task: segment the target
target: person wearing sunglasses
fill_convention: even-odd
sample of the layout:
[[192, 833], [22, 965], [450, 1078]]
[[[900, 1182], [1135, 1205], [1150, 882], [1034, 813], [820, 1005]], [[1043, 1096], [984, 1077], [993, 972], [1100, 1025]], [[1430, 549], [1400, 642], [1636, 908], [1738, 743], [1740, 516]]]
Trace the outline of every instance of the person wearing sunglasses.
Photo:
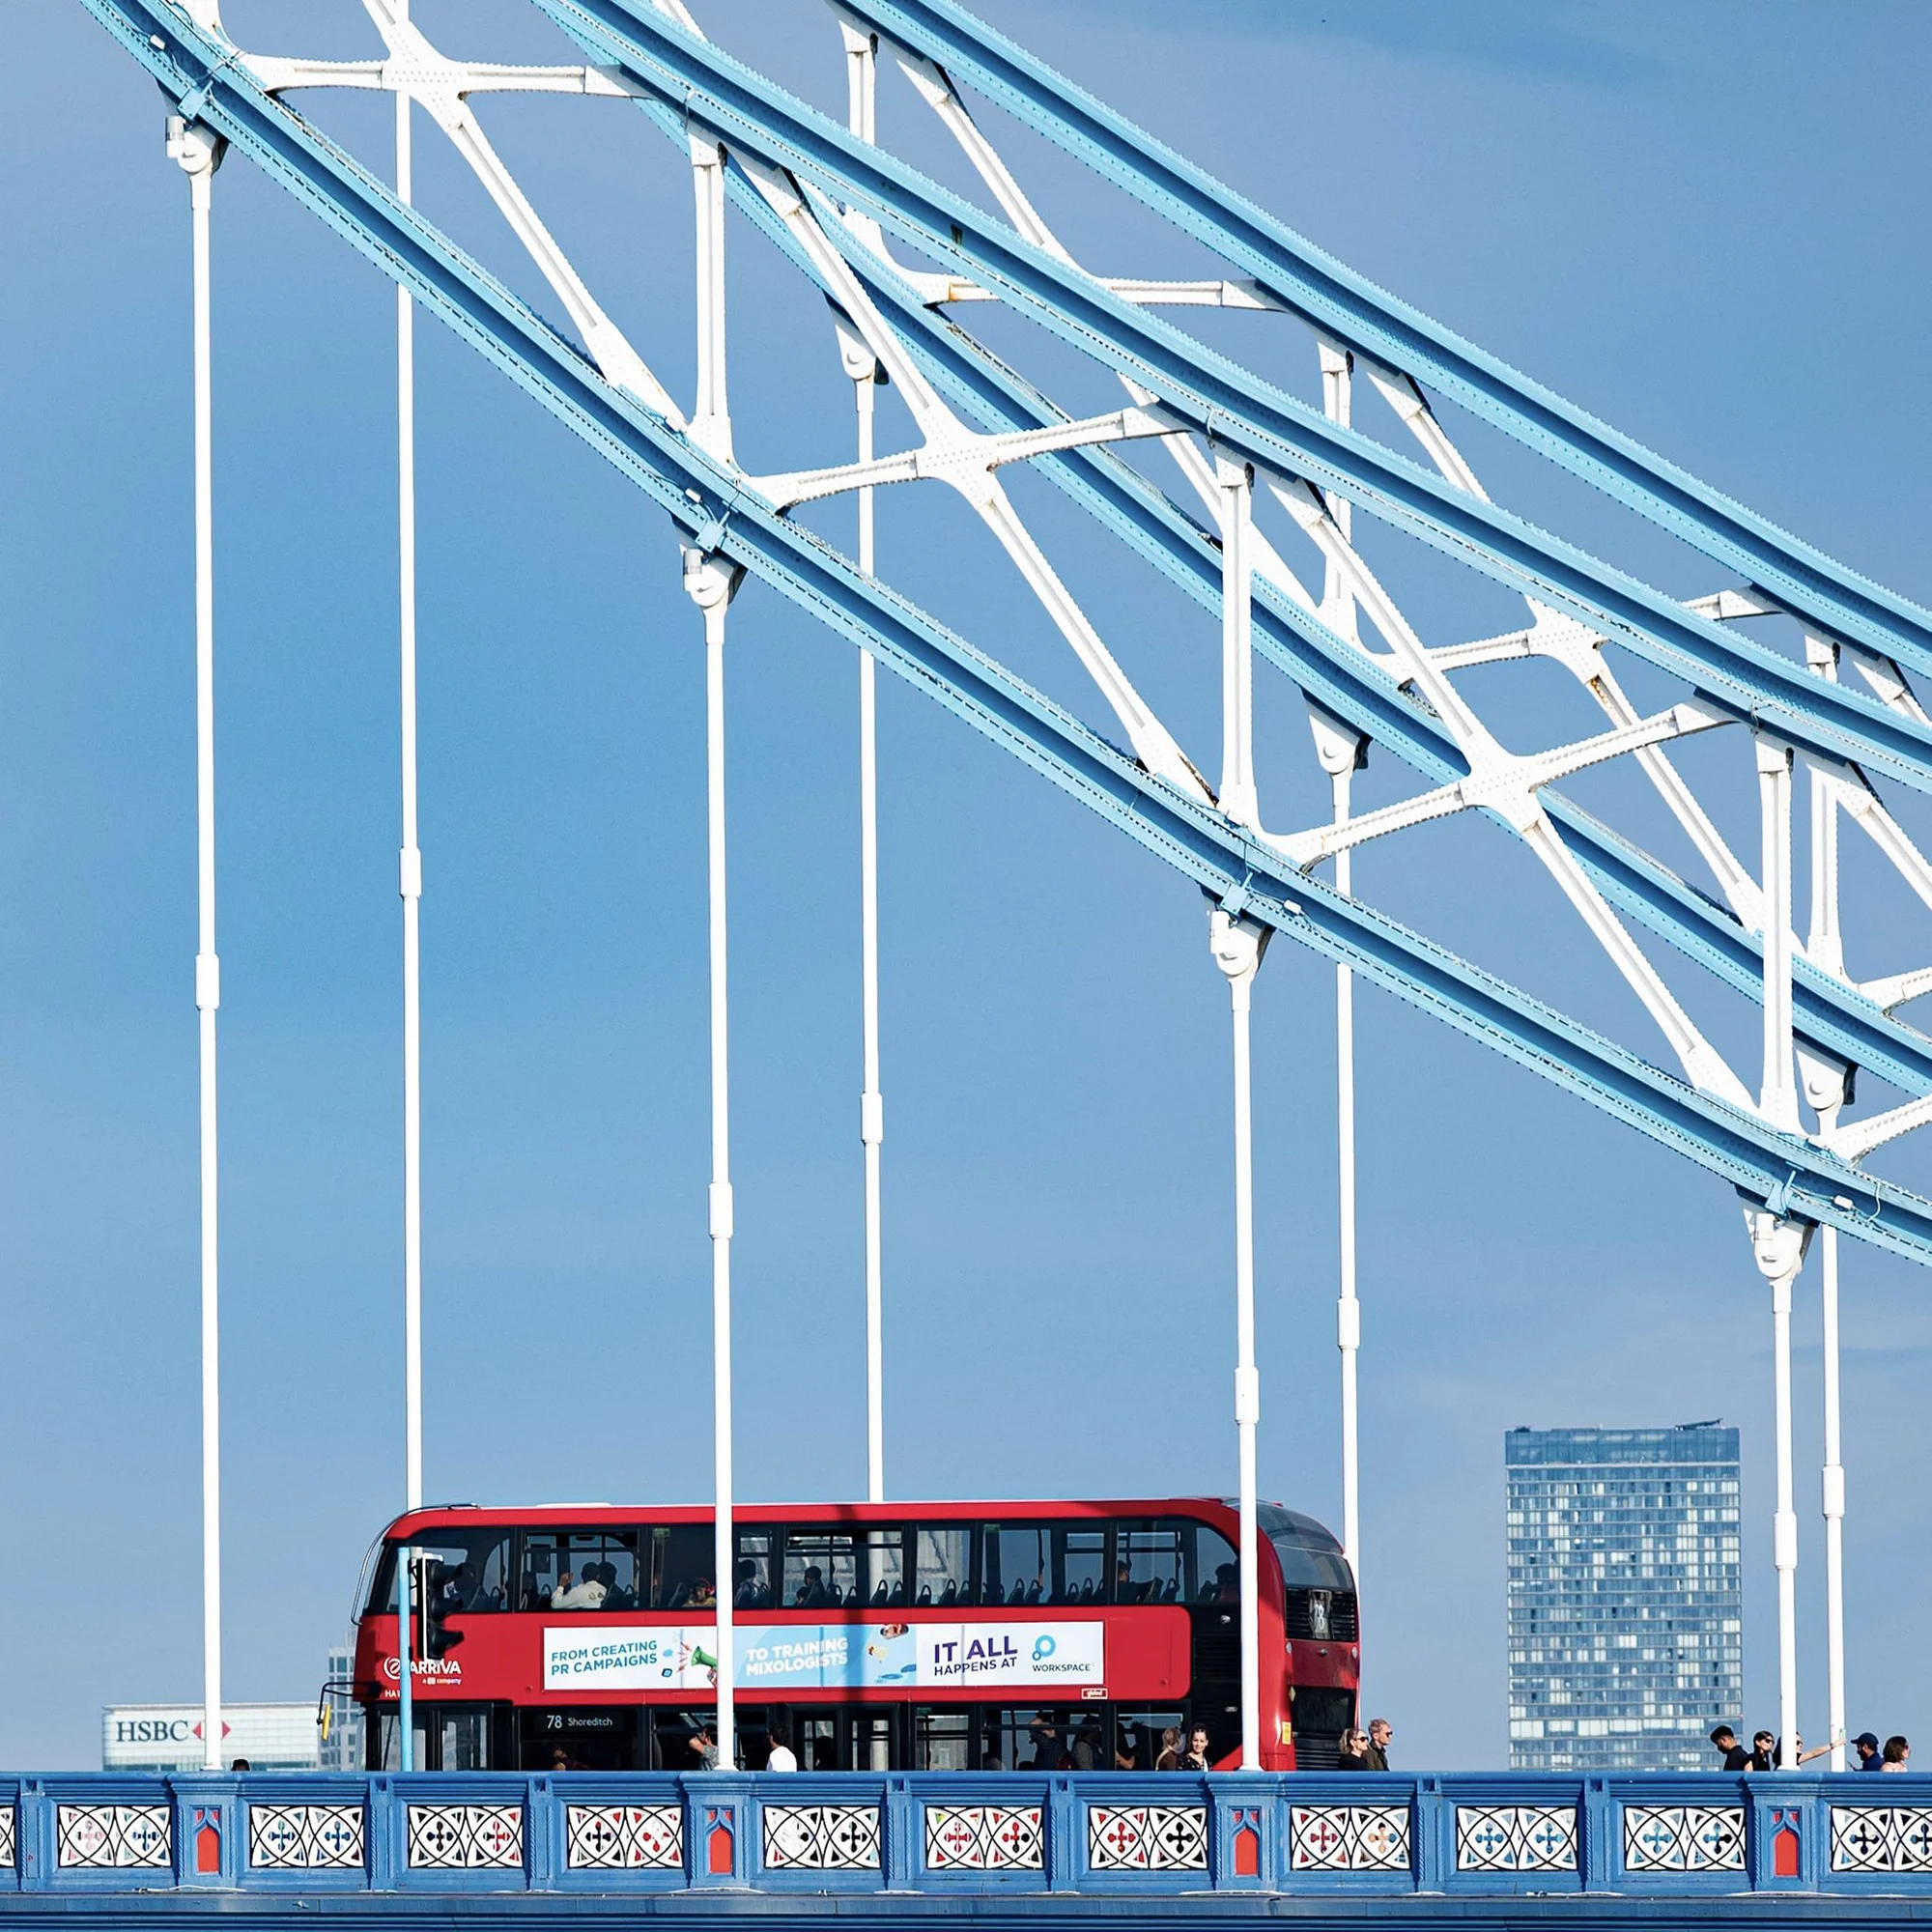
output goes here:
[[1342, 1734], [1336, 1769], [1343, 1772], [1365, 1772], [1371, 1769], [1368, 1753], [1369, 1739], [1366, 1730], [1352, 1729]]

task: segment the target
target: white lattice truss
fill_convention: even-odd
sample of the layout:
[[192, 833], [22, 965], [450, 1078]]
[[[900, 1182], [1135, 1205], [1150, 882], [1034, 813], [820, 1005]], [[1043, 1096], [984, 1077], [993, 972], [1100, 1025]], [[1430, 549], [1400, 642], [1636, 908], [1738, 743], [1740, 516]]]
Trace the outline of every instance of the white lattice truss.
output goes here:
[[[477, 99], [505, 90], [639, 100], [666, 118], [666, 101], [619, 65], [505, 66], [444, 54], [389, 0], [363, 0], [385, 52], [355, 63], [238, 52], [235, 63], [275, 97], [344, 86], [405, 93], [448, 135], [548, 282], [598, 371], [722, 465], [740, 494], [783, 512], [867, 486], [935, 482], [956, 493], [996, 536], [1145, 770], [1232, 819], [1263, 848], [1303, 869], [1435, 819], [1478, 810], [1522, 842], [1649, 1015], [1671, 1065], [1694, 1088], [1801, 1136], [1801, 1093], [1816, 1113], [1811, 1141], [1852, 1163], [1932, 1118], [1932, 1080], [1887, 1065], [1904, 1097], [1852, 1120], [1849, 1057], [1792, 1040], [1794, 984], [1903, 1034], [1893, 1009], [1932, 988], [1932, 965], [1897, 958], [1886, 908], [1873, 908], [1872, 965], [1854, 980], [1840, 934], [1836, 834], [1844, 815], [1871, 839], [1908, 894], [1932, 907], [1932, 867], [1860, 763], [1795, 747], [1621, 627], [1593, 624], [1528, 594], [1520, 626], [1479, 639], [1424, 639], [1358, 542], [1350, 496], [1312, 476], [1237, 460], [1166, 406], [1141, 370], [1118, 365], [1123, 407], [1071, 418], [1029, 386], [1037, 427], [993, 429], [961, 416], [933, 375], [932, 338], [943, 334], [953, 360], [1005, 369], [960, 319], [1005, 292], [896, 259], [878, 222], [707, 126], [700, 102], [680, 108], [698, 211], [699, 380], [693, 408], [680, 408], [567, 257], [484, 133]], [[1114, 483], [1149, 496], [1152, 475], [1127, 469], [1125, 455], [1158, 450], [1179, 487], [1174, 511], [1222, 555], [1221, 744], [1183, 750], [1062, 579], [1001, 481], [1009, 466], [1100, 452]], [[728, 188], [834, 305], [841, 365], [864, 392], [887, 378], [916, 425], [911, 445], [884, 456], [772, 474], [739, 466], [725, 386], [724, 218]], [[1333, 783], [1333, 821], [1281, 828], [1267, 823], [1253, 758], [1252, 663], [1257, 650], [1289, 668], [1254, 628], [1258, 608], [1336, 654], [1359, 688], [1380, 694], [1399, 730], [1342, 723], [1307, 687], [1317, 753]], [[936, 115], [1018, 239], [1084, 276], [944, 68], [834, 5], [847, 63], [854, 131], [871, 140], [878, 67], [895, 68]], [[1413, 376], [1310, 331], [1328, 419], [1361, 436], [1354, 410], [1364, 380], [1394, 442], [1409, 441], [1450, 487], [1488, 504], [1482, 485]], [[1854, 676], [1899, 718], [1927, 723], [1905, 672], [1892, 659], [1834, 638], [1747, 584], [1691, 599], [1684, 610], [1720, 626], [1781, 625], [1818, 681]], [[1463, 675], [1477, 668], [1537, 660], [1562, 668], [1602, 718], [1602, 728], [1554, 744], [1514, 749], [1485, 721]], [[1632, 912], [1764, 1008], [1765, 1064], [1747, 1072], [1726, 1062], [1626, 921]], [[1678, 830], [1693, 866], [1683, 870], [1579, 813], [1556, 789], [1564, 779], [1615, 762], [1631, 766]], [[1678, 740], [1725, 728], [1755, 743], [1736, 773], [1761, 829], [1759, 867], [1747, 865], [1719, 828], [1730, 812], [1704, 805], [1669, 755]], [[1115, 298], [1150, 308], [1250, 309], [1278, 328], [1284, 305], [1251, 280], [1163, 281], [1102, 272], [1093, 280]], [[1349, 781], [1375, 738], [1435, 781], [1373, 810], [1350, 810]], [[1809, 776], [1811, 887], [1808, 925], [1801, 936], [1790, 923], [1792, 774]], [[1640, 709], [1617, 662], [1633, 647], [1680, 690]], [[1641, 895], [1617, 887], [1584, 848], [1592, 838], [1646, 885]], [[597, 11], [566, 0], [538, 3], [583, 40]], [[658, 0], [659, 13], [701, 36], [681, 0]], [[191, 0], [187, 12], [217, 32], [216, 0]], [[1740, 939], [1763, 954], [1755, 978], [1738, 967]], [[1677, 924], [1657, 918], [1657, 902], [1675, 896], [1688, 911]], [[1282, 517], [1273, 535], [1257, 513], [1270, 502]]]

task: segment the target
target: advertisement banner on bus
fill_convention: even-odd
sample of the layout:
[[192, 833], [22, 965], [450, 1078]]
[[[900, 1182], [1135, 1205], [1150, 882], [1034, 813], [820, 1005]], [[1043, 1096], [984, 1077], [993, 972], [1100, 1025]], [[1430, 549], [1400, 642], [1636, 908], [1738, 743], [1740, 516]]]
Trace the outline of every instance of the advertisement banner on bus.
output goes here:
[[[738, 1624], [733, 1631], [734, 1678], [740, 1690], [936, 1686], [1040, 1688], [1101, 1686], [1106, 1682], [1104, 1623], [1092, 1620], [980, 1623], [887, 1623], [867, 1625]], [[544, 1689], [708, 1690], [717, 1683], [716, 1627], [704, 1624], [663, 1627], [545, 1627]]]

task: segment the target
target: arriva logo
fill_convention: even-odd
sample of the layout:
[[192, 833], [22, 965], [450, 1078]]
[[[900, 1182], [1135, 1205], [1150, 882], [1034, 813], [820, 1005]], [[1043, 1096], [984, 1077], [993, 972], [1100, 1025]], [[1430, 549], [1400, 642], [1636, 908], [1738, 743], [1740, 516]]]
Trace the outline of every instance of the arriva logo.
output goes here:
[[[461, 1682], [461, 1661], [451, 1657], [438, 1660], [415, 1660], [412, 1664], [412, 1678], [417, 1681], [427, 1679]], [[400, 1683], [401, 1665], [398, 1657], [384, 1657], [382, 1665], [383, 1676], [391, 1683]]]

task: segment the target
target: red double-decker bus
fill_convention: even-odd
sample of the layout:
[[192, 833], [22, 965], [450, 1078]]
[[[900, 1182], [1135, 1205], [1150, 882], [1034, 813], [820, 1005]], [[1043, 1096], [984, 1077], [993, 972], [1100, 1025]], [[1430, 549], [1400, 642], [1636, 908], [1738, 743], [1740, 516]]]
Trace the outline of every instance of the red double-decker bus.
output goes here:
[[[1236, 1514], [1227, 1502], [1189, 1500], [745, 1506], [734, 1512], [733, 1633], [739, 1763], [759, 1769], [779, 1729], [806, 1770], [1155, 1769], [1164, 1731], [1207, 1727], [1213, 1763], [1237, 1763], [1241, 1729]], [[371, 1549], [358, 1598], [355, 1674], [371, 1770], [399, 1767], [399, 1552], [415, 1550], [414, 1765], [425, 1770], [695, 1769], [715, 1709], [717, 1578], [709, 1510], [596, 1505], [503, 1510], [453, 1506], [401, 1517]], [[1267, 1503], [1260, 1506], [1261, 1733], [1266, 1769], [1332, 1767], [1342, 1733], [1354, 1722], [1359, 1652], [1353, 1577], [1334, 1537], [1311, 1518]]]

